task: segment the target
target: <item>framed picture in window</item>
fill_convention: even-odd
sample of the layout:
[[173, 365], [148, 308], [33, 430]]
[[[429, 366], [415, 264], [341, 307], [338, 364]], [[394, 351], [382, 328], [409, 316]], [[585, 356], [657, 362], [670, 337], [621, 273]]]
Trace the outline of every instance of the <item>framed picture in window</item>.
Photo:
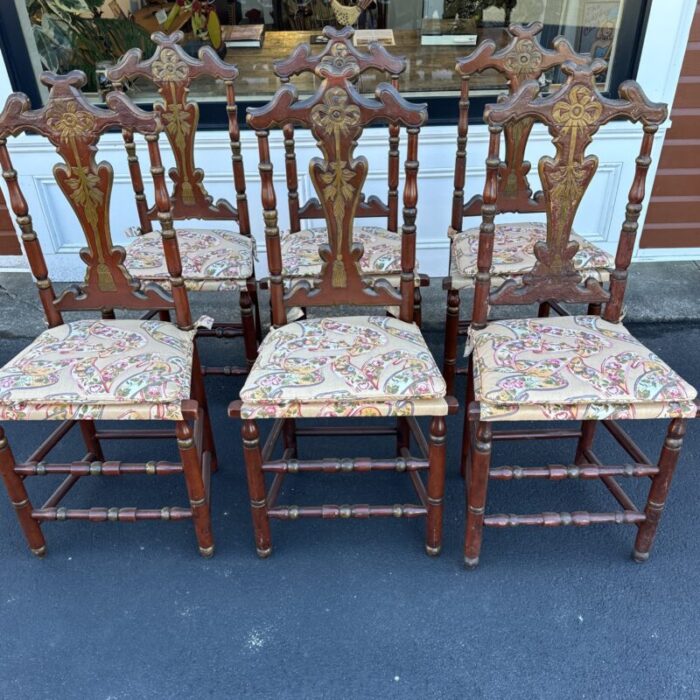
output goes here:
[[577, 51], [584, 53], [591, 53], [594, 58], [599, 58], [609, 61], [613, 54], [618, 31], [622, 2], [618, 0], [582, 0], [581, 5], [577, 41]]

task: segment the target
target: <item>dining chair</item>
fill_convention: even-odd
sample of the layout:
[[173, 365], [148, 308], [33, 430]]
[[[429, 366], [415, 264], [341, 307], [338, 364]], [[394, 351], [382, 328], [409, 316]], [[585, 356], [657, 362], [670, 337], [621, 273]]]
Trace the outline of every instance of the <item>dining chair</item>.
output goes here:
[[[607, 65], [596, 58], [590, 65], [562, 64], [566, 82], [550, 96], [540, 97], [537, 82], [524, 82], [514, 95], [484, 111], [490, 135], [480, 232], [473, 309], [469, 338], [473, 362], [473, 394], [467, 402], [469, 460], [467, 486], [467, 516], [464, 559], [468, 568], [478, 565], [484, 527], [545, 526], [586, 526], [597, 523], [632, 524], [638, 528], [632, 557], [639, 563], [648, 559], [681, 449], [687, 419], [697, 415], [697, 392], [621, 324], [623, 301], [641, 211], [655, 132], [667, 117], [666, 105], [650, 103], [637, 83], [629, 80], [619, 87], [620, 100], [602, 96], [595, 78]], [[543, 187], [547, 222], [546, 235], [533, 245], [534, 265], [529, 272], [493, 287], [492, 277], [500, 165], [499, 150], [502, 131], [525, 118], [546, 125], [556, 152], [539, 160], [538, 168]], [[598, 168], [598, 157], [587, 152], [595, 134], [610, 120], [641, 122], [643, 133], [613, 268], [607, 285], [574, 263], [581, 244], [571, 234], [576, 212]], [[530, 514], [485, 514], [489, 479], [507, 481], [532, 478], [600, 480], [622, 508], [613, 512], [550, 512]], [[492, 443], [499, 440], [576, 438], [574, 462], [541, 467], [491, 466]], [[489, 321], [489, 309], [502, 304], [528, 304], [547, 302], [586, 304], [602, 313]], [[620, 423], [629, 420], [670, 419], [658, 462], [652, 462]], [[593, 450], [597, 425], [602, 424], [633, 462], [608, 464]], [[647, 505], [638, 509], [616, 478], [651, 478]], [[558, 427], [494, 430], [495, 422], [555, 422]], [[561, 427], [561, 421], [581, 422], [577, 428]]]
[[[552, 50], [542, 47], [539, 37], [544, 25], [539, 21], [525, 26], [513, 24], [506, 30], [510, 39], [506, 46], [498, 50], [494, 41], [485, 40], [469, 55], [458, 61], [456, 69], [461, 79], [457, 148], [455, 164], [451, 222], [448, 233], [450, 240], [450, 273], [442, 285], [447, 291], [447, 303], [443, 371], [449, 393], [453, 393], [455, 374], [470, 374], [468, 366], [457, 368], [458, 340], [468, 333], [469, 320], [460, 321], [460, 295], [462, 290], [475, 288], [479, 227], [463, 229], [464, 217], [481, 216], [482, 196], [478, 194], [465, 201], [468, 130], [471, 82], [473, 77], [487, 70], [496, 71], [507, 80], [508, 94], [513, 94], [526, 81], [535, 80], [546, 86], [545, 74], [568, 61], [584, 64], [591, 62], [590, 54], [577, 54], [564, 37], [554, 38]], [[525, 158], [526, 145], [533, 127], [533, 119], [525, 118], [504, 128], [505, 152], [500, 164], [496, 207], [499, 213], [544, 214], [546, 207], [543, 191], [533, 193], [528, 177], [531, 165]], [[494, 286], [511, 277], [517, 278], [529, 270], [535, 262], [532, 252], [533, 245], [545, 235], [546, 227], [542, 221], [527, 220], [514, 223], [498, 224], [495, 231], [491, 275]], [[574, 232], [573, 237], [580, 245], [573, 264], [601, 282], [606, 282], [614, 263], [613, 256]], [[549, 315], [550, 307], [544, 302], [538, 311], [541, 316]]]
[[[398, 289], [401, 273], [401, 235], [399, 223], [400, 124], [390, 124], [388, 128], [388, 162], [386, 179], [388, 190], [386, 203], [376, 195], [361, 198], [354, 218], [379, 220], [383, 225], [363, 225], [357, 221], [353, 231], [353, 239], [364, 246], [365, 253], [360, 261], [361, 269], [369, 281], [388, 278]], [[290, 286], [302, 279], [311, 280], [318, 279], [322, 263], [318, 249], [328, 238], [327, 228], [322, 225], [305, 224], [310, 220], [323, 221], [323, 207], [315, 196], [300, 205], [298, 170], [294, 124], [285, 124], [283, 128], [288, 205], [290, 228], [281, 232], [281, 244], [284, 278]], [[359, 51], [353, 44], [354, 31], [350, 26], [337, 31], [332, 27], [324, 27], [323, 34], [328, 42], [321, 52], [314, 54], [309, 44], [298, 45], [290, 56], [274, 63], [273, 70], [284, 84], [304, 74], [317, 75], [318, 66], [344, 61], [351, 56], [359, 69], [351, 79], [356, 84], [363, 74], [371, 72], [385, 77], [398, 92], [400, 75], [406, 70], [407, 63], [404, 58], [393, 56], [379, 43], [369, 44], [367, 52]], [[429, 276], [418, 274], [416, 265], [414, 300], [414, 313], [417, 324], [421, 326], [421, 286], [429, 286]], [[303, 311], [290, 309], [289, 316], [302, 317]]]
[[[258, 137], [273, 323], [239, 397], [229, 408], [229, 416], [242, 419], [242, 436], [257, 554], [264, 558], [271, 553], [270, 519], [324, 518], [427, 517], [425, 548], [430, 556], [441, 551], [445, 458], [445, 415], [456, 410], [456, 401], [447, 398], [443, 378], [414, 319], [413, 304], [417, 204], [418, 132], [427, 119], [426, 105], [407, 103], [392, 85], [383, 82], [371, 98], [359, 94], [354, 81], [362, 67], [355, 51], [342, 51], [316, 65], [320, 85], [313, 96], [301, 100], [294, 85], [282, 85], [268, 105], [248, 110], [248, 124]], [[401, 237], [401, 271], [399, 285], [387, 278], [369, 281], [362, 271], [363, 245], [354, 239], [356, 213], [366, 207], [361, 194], [368, 176], [368, 159], [355, 153], [361, 134], [367, 126], [386, 122], [406, 128], [407, 142]], [[317, 280], [295, 279], [290, 287], [285, 280], [268, 130], [284, 128], [288, 123], [310, 130], [322, 155], [310, 161], [309, 174], [320, 203], [319, 214], [325, 219], [328, 236], [317, 252], [322, 262]], [[416, 491], [418, 503], [383, 505], [282, 505], [277, 502], [286, 475], [312, 472], [345, 473], [373, 471], [407, 472]], [[393, 458], [299, 459], [297, 438], [339, 436], [392, 435]], [[286, 309], [298, 307], [335, 307], [339, 305], [372, 307], [399, 306], [399, 317], [376, 315], [339, 316], [335, 313], [291, 321]], [[354, 417], [367, 419], [396, 418], [395, 425], [338, 425], [298, 427], [296, 423], [310, 419], [339, 419]], [[266, 443], [261, 447], [258, 420], [274, 420]], [[429, 437], [423, 435], [417, 418], [430, 416]], [[284, 444], [281, 459], [273, 458], [280, 435]], [[409, 448], [413, 437], [421, 455], [415, 458]], [[427, 486], [419, 474], [427, 471]], [[274, 475], [268, 489], [267, 474]]]
[[[254, 265], [255, 243], [251, 233], [234, 84], [238, 74], [237, 66], [222, 61], [211, 47], [202, 47], [196, 60], [182, 49], [183, 32], [178, 31], [171, 34], [156, 32], [150, 37], [156, 46], [153, 56], [144, 60], [140, 49], [131, 49], [107, 73], [108, 80], [118, 89], [139, 79], [148, 81], [157, 88], [160, 99], [155, 102], [154, 110], [162, 120], [176, 165], [168, 171], [172, 184], [173, 220], [182, 221], [194, 219], [208, 223], [211, 227], [183, 226], [178, 228], [178, 238], [183, 264], [183, 275], [188, 291], [214, 293], [238, 291], [241, 323], [217, 322], [212, 327], [198, 329], [198, 337], [244, 338], [246, 367], [204, 367], [205, 374], [245, 375], [255, 359], [261, 330]], [[195, 151], [200, 109], [199, 100], [191, 96], [190, 89], [194, 82], [203, 79], [217, 81], [226, 95], [226, 110], [236, 202], [235, 206], [225, 199], [214, 200], [205, 187], [203, 170], [196, 166]], [[127, 230], [126, 266], [136, 278], [168, 285], [168, 273], [158, 232], [153, 231], [152, 223], [158, 216], [157, 206], [148, 206], [132, 133], [126, 128], [123, 133], [129, 161], [129, 170], [137, 202], [139, 225]]]
[[[4, 431], [0, 427], [0, 474], [30, 548], [35, 555], [42, 557], [47, 549], [40, 525], [48, 521], [133, 522], [144, 520], [178, 521], [192, 518], [200, 553], [210, 557], [214, 551], [209, 512], [209, 474], [217, 466], [206, 398], [194, 340], [196, 329], [191, 317], [158, 144], [159, 116], [136, 108], [124, 94], [114, 93], [107, 97], [107, 110], [88, 103], [79, 89], [87, 83], [85, 74], [75, 70], [65, 75], [41, 73], [40, 81], [50, 89], [44, 107], [32, 111], [28, 97], [19, 92], [9, 96], [0, 117], [0, 166], [49, 328], [0, 369], [0, 422], [54, 421], [60, 424], [24, 461], [16, 461]], [[110, 225], [111, 190], [115, 178], [111, 164], [95, 160], [100, 136], [115, 127], [146, 136], [165, 260], [168, 267], [170, 293], [157, 284], [133, 279], [125, 266], [126, 250], [112, 244]], [[46, 137], [63, 161], [54, 166], [55, 180], [80, 225], [86, 244], [79, 254], [86, 267], [85, 280], [56, 296], [25, 197], [7, 147], [7, 138], [25, 133]], [[82, 477], [183, 474], [189, 499], [188, 507], [63, 507], [61, 501]], [[106, 460], [103, 450], [104, 441], [131, 439], [150, 445], [153, 440], [176, 439], [181, 462], [154, 460], [130, 462]], [[77, 425], [87, 452], [75, 462], [50, 462], [46, 458]], [[162, 320], [90, 318], [90, 314], [105, 309], [174, 311], [176, 322]], [[27, 491], [28, 478], [64, 475], [64, 480], [40, 508], [33, 505]], [[149, 421], [159, 426], [149, 429], [98, 427], [98, 421]], [[65, 312], [79, 312], [79, 320], [64, 321]]]

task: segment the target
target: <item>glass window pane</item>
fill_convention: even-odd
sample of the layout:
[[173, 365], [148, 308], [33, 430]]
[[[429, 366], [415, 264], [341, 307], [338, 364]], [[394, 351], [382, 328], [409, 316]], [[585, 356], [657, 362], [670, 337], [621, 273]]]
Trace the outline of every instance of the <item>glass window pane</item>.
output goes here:
[[[149, 34], [159, 29], [182, 29], [193, 56], [203, 43], [218, 44], [219, 24], [222, 28], [221, 56], [238, 65], [241, 73], [237, 89], [240, 98], [253, 102], [267, 100], [279, 85], [272, 71], [273, 62], [288, 55], [299, 44], [308, 42], [322, 49], [321, 29], [328, 24], [339, 26], [350, 23], [358, 29], [356, 40], [360, 43], [379, 37], [391, 52], [407, 57], [408, 67], [401, 79], [402, 91], [407, 95], [427, 97], [456, 94], [460, 85], [453, 68], [457, 59], [473, 51], [476, 43], [488, 38], [503, 46], [508, 38], [506, 27], [512, 22], [543, 21], [542, 41], [547, 46], [556, 35], [564, 35], [579, 52], [589, 52], [614, 64], [621, 16], [627, 0], [210, 0], [197, 3], [211, 11], [207, 16], [193, 14], [189, 0], [179, 9], [175, 3], [140, 0], [15, 0], [27, 13], [31, 28], [30, 43], [44, 67], [62, 72], [76, 67], [88, 73], [88, 89], [97, 94], [105, 67], [134, 45], [149, 55], [152, 50]], [[492, 70], [472, 79], [472, 90], [488, 94], [505, 89], [503, 79]], [[219, 86], [202, 82], [194, 91], [202, 99], [221, 99]], [[152, 87], [139, 83], [129, 86], [136, 99], [152, 99]], [[381, 78], [366, 73], [359, 81], [361, 91], [372, 92]], [[304, 94], [313, 91], [315, 83], [313, 76], [305, 76], [295, 82]], [[555, 69], [547, 78], [557, 83], [560, 76]], [[600, 79], [607, 82], [610, 71]]]

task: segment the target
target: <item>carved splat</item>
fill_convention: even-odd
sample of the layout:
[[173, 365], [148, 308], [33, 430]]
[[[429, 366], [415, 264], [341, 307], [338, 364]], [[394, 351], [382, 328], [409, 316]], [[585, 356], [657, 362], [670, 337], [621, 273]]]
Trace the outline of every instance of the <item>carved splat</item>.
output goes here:
[[[46, 72], [40, 76], [41, 82], [51, 88], [45, 107], [31, 111], [28, 98], [19, 92], [10, 95], [0, 116], [1, 164], [10, 189], [13, 208], [20, 224], [37, 281], [48, 280], [45, 266], [27, 208], [6, 148], [5, 139], [23, 132], [41, 134], [54, 145], [63, 162], [55, 165], [53, 170], [57, 183], [80, 222], [87, 244], [80, 254], [87, 267], [84, 286], [68, 290], [56, 301], [50, 300], [56, 309], [137, 308], [171, 308], [174, 302], [156, 285], [143, 285], [131, 277], [124, 265], [125, 251], [121, 246], [113, 246], [109, 221], [109, 210], [113, 176], [112, 166], [106, 162], [96, 163], [97, 144], [102, 133], [110, 129], [125, 128], [155, 138], [161, 128], [158, 116], [138, 109], [124, 95], [115, 93], [108, 97], [108, 109], [97, 108], [86, 101], [80, 90], [87, 80], [83, 72], [74, 71], [62, 76]], [[50, 322], [55, 323], [57, 318], [44, 303]]]
[[[456, 69], [462, 79], [462, 92], [460, 103], [459, 143], [458, 150], [452, 228], [457, 231], [462, 229], [462, 216], [476, 216], [481, 214], [482, 197], [477, 195], [464, 205], [464, 171], [466, 164], [466, 141], [468, 125], [469, 93], [469, 81], [472, 76], [488, 69], [495, 69], [505, 77], [511, 94], [528, 80], [539, 80], [545, 72], [568, 61], [585, 64], [591, 61], [590, 54], [577, 54], [567, 40], [561, 36], [554, 39], [552, 50], [542, 47], [538, 36], [543, 28], [542, 22], [534, 22], [526, 26], [514, 24], [507, 29], [512, 38], [505, 47], [499, 50], [493, 40], [483, 40], [471, 54], [457, 62]], [[531, 166], [525, 159], [525, 149], [533, 124], [532, 120], [524, 119], [505, 128], [505, 155], [499, 167], [499, 188], [498, 209], [502, 212], [544, 212], [544, 200], [541, 192], [533, 194], [527, 177]]]
[[[229, 113], [229, 128], [234, 155], [240, 162], [240, 143], [233, 83], [239, 74], [237, 66], [223, 62], [211, 47], [202, 47], [196, 60], [188, 55], [179, 43], [185, 38], [181, 31], [170, 34], [156, 32], [150, 37], [157, 47], [151, 59], [143, 60], [141, 49], [130, 49], [116, 66], [108, 70], [107, 77], [112, 83], [119, 85], [139, 77], [148, 79], [156, 85], [162, 100], [155, 103], [154, 110], [160, 117], [175, 157], [176, 166], [167, 173], [173, 182], [173, 217], [177, 219], [198, 218], [212, 220], [239, 220], [239, 212], [227, 201], [220, 198], [215, 204], [204, 186], [204, 171], [195, 165], [195, 140], [199, 119], [199, 104], [189, 99], [190, 86], [196, 78], [207, 77], [223, 81], [227, 89], [227, 106]], [[237, 191], [245, 193], [239, 185], [243, 177], [242, 168], [240, 173], [235, 173]], [[154, 206], [147, 213], [152, 220], [158, 216]]]
[[[667, 106], [650, 102], [636, 82], [628, 81], [620, 87], [621, 100], [608, 99], [599, 92], [595, 76], [607, 68], [605, 62], [596, 59], [589, 65], [578, 66], [572, 62], [563, 63], [562, 69], [567, 78], [563, 86], [551, 96], [538, 98], [539, 88], [534, 81], [524, 83], [514, 95], [498, 104], [487, 106], [485, 117], [491, 132], [478, 263], [477, 295], [474, 318], [480, 323], [485, 317], [485, 301], [495, 304], [544, 302], [549, 300], [594, 303], [609, 302], [605, 317], [610, 320], [619, 314], [626, 273], [631, 257], [654, 134], [667, 115]], [[539, 173], [543, 184], [547, 226], [546, 240], [538, 242], [533, 249], [537, 261], [532, 271], [524, 275], [521, 281], [509, 280], [488, 297], [494, 219], [498, 194], [498, 157], [501, 130], [524, 117], [548, 126], [556, 152], [554, 157], [544, 156], [539, 160]], [[613, 119], [626, 119], [632, 122], [642, 122], [644, 131], [635, 178], [630, 192], [627, 210], [609, 293], [590, 277], [583, 286], [572, 261], [579, 245], [570, 239], [575, 215], [598, 166], [596, 155], [587, 155], [587, 150], [599, 128]]]
[[[341, 61], [319, 61], [315, 70], [322, 82], [312, 97], [300, 101], [296, 88], [289, 84], [283, 85], [265, 107], [248, 110], [248, 125], [257, 131], [259, 139], [268, 253], [270, 270], [274, 323], [285, 323], [284, 306], [352, 304], [382, 305], [400, 303], [405, 320], [412, 320], [413, 272], [415, 265], [415, 223], [417, 192], [415, 185], [418, 164], [416, 158], [419, 127], [427, 120], [427, 106], [407, 103], [389, 83], [378, 86], [374, 98], [362, 97], [352, 83], [359, 69], [355, 56], [349, 52]], [[361, 245], [353, 243], [353, 226], [368, 165], [365, 157], [355, 157], [356, 144], [365, 127], [377, 121], [406, 127], [408, 131], [407, 181], [404, 196], [403, 256], [401, 294], [383, 282], [371, 288], [361, 278], [358, 262], [363, 252]], [[317, 284], [301, 282], [284, 298], [281, 275], [282, 268], [275, 195], [269, 154], [268, 129], [290, 124], [310, 129], [324, 157], [312, 159], [309, 170], [327, 224], [329, 241], [318, 250], [323, 263], [321, 277]]]
[[[329, 41], [321, 52], [313, 55], [311, 46], [307, 44], [299, 45], [289, 57], [274, 63], [274, 72], [284, 82], [289, 82], [292, 77], [307, 73], [319, 76], [321, 70], [341, 72], [349, 65], [351, 73], [347, 79], [354, 82], [363, 72], [376, 71], [384, 74], [390, 79], [392, 86], [398, 90], [399, 76], [405, 71], [407, 64], [403, 57], [392, 56], [379, 42], [370, 44], [367, 52], [359, 51], [353, 44], [354, 31], [350, 26], [337, 31], [332, 27], [324, 27], [323, 34]], [[396, 231], [398, 226], [399, 146], [399, 125], [389, 125], [388, 197], [386, 204], [375, 194], [367, 198], [361, 192], [356, 212], [356, 218], [386, 218], [388, 230]], [[286, 167], [291, 230], [300, 231], [302, 219], [317, 219], [323, 217], [323, 207], [317, 198], [312, 198], [300, 206], [298, 198], [298, 180], [293, 126], [287, 124], [285, 132]]]

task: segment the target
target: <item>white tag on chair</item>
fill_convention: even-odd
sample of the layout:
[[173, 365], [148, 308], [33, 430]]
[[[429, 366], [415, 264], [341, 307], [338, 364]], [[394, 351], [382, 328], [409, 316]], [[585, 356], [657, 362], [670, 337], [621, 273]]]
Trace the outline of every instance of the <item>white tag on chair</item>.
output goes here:
[[202, 328], [211, 329], [214, 323], [214, 319], [207, 315], [201, 315], [194, 324], [196, 328]]

